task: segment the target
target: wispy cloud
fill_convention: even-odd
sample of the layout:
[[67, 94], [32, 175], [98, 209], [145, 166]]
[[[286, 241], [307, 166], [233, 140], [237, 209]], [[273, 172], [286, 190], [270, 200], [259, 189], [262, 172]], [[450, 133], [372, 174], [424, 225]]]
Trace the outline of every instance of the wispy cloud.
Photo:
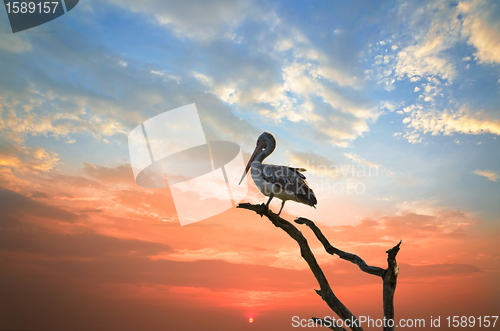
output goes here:
[[500, 177], [500, 176], [497, 172], [489, 170], [481, 171], [483, 170], [474, 170], [473, 173], [474, 174], [485, 177], [491, 181], [496, 182]]
[[456, 68], [445, 52], [449, 48], [453, 47], [460, 37], [460, 24], [456, 17], [460, 11], [456, 8], [449, 6], [446, 1], [437, 1], [429, 4], [420, 4], [408, 2], [401, 3], [398, 9], [400, 18], [407, 24], [411, 26], [410, 34], [405, 36], [405, 41], [401, 46], [391, 47], [390, 42], [381, 42], [372, 49], [376, 52], [375, 65], [376, 79], [389, 90], [394, 89], [393, 85], [396, 81], [408, 79], [413, 83], [429, 77], [436, 77], [443, 81], [452, 82], [456, 75]]
[[459, 7], [465, 15], [462, 34], [468, 38], [467, 42], [476, 48], [477, 52], [474, 54], [480, 63], [500, 63], [500, 25], [499, 21], [500, 17], [499, 13], [500, 5], [496, 2], [475, 0], [470, 2], [460, 2]]
[[450, 111], [445, 111], [441, 112], [433, 110], [416, 110], [410, 113], [403, 121], [412, 130], [406, 134], [406, 138], [417, 139], [421, 133], [430, 133], [434, 135], [442, 134], [447, 135], [453, 135], [454, 133], [469, 134], [475, 135], [489, 133], [496, 135], [500, 135], [500, 120], [494, 119], [483, 113], [479, 112], [472, 112], [466, 108], [462, 108], [461, 110], [456, 112]]
[[381, 165], [371, 161], [366, 160], [360, 157], [360, 156], [353, 153], [344, 153], [344, 156], [359, 164], [363, 166], [368, 167], [368, 169], [374, 168], [378, 171], [380, 169], [384, 171], [388, 176], [390, 176], [394, 175], [394, 172], [381, 166]]
[[[414, 101], [406, 100], [406, 109], [397, 113], [402, 115], [413, 109], [420, 109], [404, 117], [403, 122], [409, 126], [404, 135], [410, 143], [422, 142], [421, 133], [441, 134], [450, 135], [454, 133], [473, 134], [490, 133], [499, 134], [500, 130], [499, 122], [495, 115], [482, 110], [482, 104], [472, 109], [454, 111], [448, 109], [459, 104], [456, 99], [455, 88], [464, 83], [456, 79], [463, 76], [462, 70], [471, 68], [472, 63], [479, 63], [483, 65], [500, 63], [500, 45], [499, 4], [489, 1], [476, 0], [461, 2], [457, 5], [451, 5], [446, 1], [436, 1], [428, 3], [401, 2], [398, 7], [398, 18], [402, 25], [412, 27], [403, 40], [397, 33], [390, 38], [371, 46], [370, 50], [374, 56], [373, 69], [368, 71], [370, 78], [375, 80], [389, 91], [406, 84], [413, 84], [411, 88], [418, 96]], [[473, 45], [474, 51], [457, 56], [459, 48], [464, 42]], [[390, 46], [394, 39], [399, 41], [397, 52]], [[478, 61], [469, 63], [464, 67], [463, 61], [469, 62], [474, 57]], [[463, 96], [465, 103], [470, 100]]]
[[59, 164], [59, 158], [57, 154], [40, 147], [27, 147], [20, 143], [15, 143], [5, 140], [0, 137], [0, 167], [6, 167], [13, 170], [25, 172], [25, 171], [36, 172], [36, 173], [50, 170]]
[[191, 1], [187, 3], [181, 3], [174, 1], [166, 1], [152, 0], [142, 1], [140, 5], [134, 1], [125, 1], [109, 0], [108, 2], [127, 9], [133, 12], [145, 14], [148, 17], [153, 17], [155, 23], [170, 29], [177, 36], [183, 38], [189, 38], [204, 42], [209, 42], [222, 36], [226, 38], [231, 38], [232, 34], [232, 30], [237, 28], [246, 17], [256, 15], [252, 1], [239, 1], [218, 0], [209, 4], [204, 1]]
[[0, 37], [0, 50], [4, 50], [11, 53], [21, 53], [28, 52], [32, 50], [32, 46], [28, 39], [24, 35], [4, 33], [1, 39]]
[[353, 153], [344, 153], [344, 156], [362, 165], [368, 166], [369, 167], [373, 167], [377, 169], [382, 167], [378, 164], [364, 159], [357, 155]]

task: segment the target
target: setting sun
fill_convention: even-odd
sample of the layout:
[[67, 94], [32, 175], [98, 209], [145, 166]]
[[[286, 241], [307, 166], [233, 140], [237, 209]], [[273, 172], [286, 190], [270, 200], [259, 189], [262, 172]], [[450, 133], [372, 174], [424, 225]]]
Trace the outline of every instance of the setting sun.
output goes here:
[[253, 318], [249, 318], [249, 321], [248, 319], [249, 323], [253, 323], [254, 319]]

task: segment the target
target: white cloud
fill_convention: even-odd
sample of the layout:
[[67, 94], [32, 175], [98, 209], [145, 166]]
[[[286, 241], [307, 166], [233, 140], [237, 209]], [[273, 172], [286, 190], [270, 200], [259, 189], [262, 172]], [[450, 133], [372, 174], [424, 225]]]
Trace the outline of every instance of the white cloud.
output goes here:
[[498, 173], [494, 171], [489, 170], [483, 171], [479, 170], [475, 170], [474, 172], [473, 170], [473, 174], [477, 174], [476, 175], [485, 177], [491, 181], [496, 182], [500, 177]]
[[429, 215], [429, 216], [438, 214], [441, 209], [438, 205], [438, 201], [430, 199], [428, 200], [423, 200], [405, 201], [397, 204], [396, 209], [399, 214], [404, 214], [410, 212], [421, 215]]
[[[386, 90], [392, 90], [393, 76], [396, 80], [409, 79], [413, 82], [430, 77], [438, 78], [444, 82], [451, 83], [455, 80], [457, 73], [455, 61], [446, 51], [454, 47], [460, 42], [467, 42], [475, 47], [477, 51], [473, 54], [480, 63], [500, 63], [500, 15], [498, 15], [500, 4], [482, 0], [460, 2], [459, 6], [450, 6], [448, 1], [436, 1], [425, 4], [405, 2], [399, 6], [400, 19], [410, 26], [410, 33], [404, 37], [405, 43], [401, 45], [396, 57], [392, 58], [385, 56], [383, 62], [374, 58], [375, 65], [379, 83], [387, 85]], [[471, 61], [471, 56], [465, 56], [462, 61]], [[386, 48], [380, 48], [378, 52], [384, 52]], [[388, 69], [392, 70], [392, 74], [388, 74]]]
[[0, 168], [5, 167], [12, 169], [13, 171], [32, 172], [36, 172], [34, 173], [49, 171], [59, 164], [59, 159], [57, 153], [43, 149], [45, 148], [37, 147], [28, 147], [21, 143], [12, 143], [4, 139], [0, 139]]
[[357, 155], [353, 153], [344, 153], [344, 156], [359, 164], [369, 167], [373, 167], [377, 169], [381, 168], [381, 165], [378, 164], [364, 159]]
[[276, 49], [280, 51], [286, 51], [292, 48], [293, 46], [293, 42], [289, 39], [282, 39], [278, 41], [276, 45]]
[[381, 165], [371, 161], [369, 161], [360, 157], [360, 156], [353, 153], [344, 153], [344, 156], [361, 165], [366, 167], [371, 170], [374, 167], [377, 171], [377, 175], [379, 169], [385, 172], [387, 176], [391, 176], [395, 173], [388, 169], [381, 166]]
[[433, 110], [426, 110], [422, 109], [414, 111], [407, 117], [403, 120], [411, 131], [408, 131], [405, 136], [409, 141], [413, 143], [422, 141], [420, 134], [430, 133], [433, 135], [445, 134], [443, 135], [453, 135], [454, 133], [469, 134], [481, 134], [488, 133], [500, 135], [500, 120], [491, 118], [480, 112], [471, 113], [468, 109], [464, 108], [457, 112], [449, 111], [440, 112]]
[[309, 173], [322, 177], [327, 177], [336, 178], [340, 176], [339, 168], [332, 162], [326, 158], [319, 155], [313, 153], [293, 152], [286, 152], [286, 155], [293, 166], [304, 168]]
[[417, 143], [421, 143], [422, 142], [422, 138], [418, 133], [414, 132], [408, 132], [410, 131], [406, 132], [404, 136], [408, 141], [409, 142], [413, 144]]
[[30, 111], [38, 102], [45, 103], [46, 96], [40, 96], [40, 99], [35, 99], [24, 103], [26, 112], [14, 111], [14, 105], [6, 103], [3, 104], [5, 110], [0, 115], [0, 127], [5, 127], [4, 135], [10, 139], [19, 142], [24, 140], [27, 135], [35, 136], [39, 135], [52, 136], [58, 138], [62, 137], [69, 143], [73, 143], [76, 141], [70, 138], [70, 134], [77, 133], [90, 133], [94, 138], [99, 139], [112, 136], [116, 134], [125, 134], [126, 132], [122, 124], [115, 120], [104, 117], [87, 111], [70, 113], [53, 111], [44, 115], [40, 114], [34, 114]]
[[197, 0], [186, 2], [170, 0], [144, 0], [139, 2], [131, 0], [107, 0], [113, 4], [131, 10], [132, 12], [143, 13], [154, 18], [155, 22], [168, 28], [177, 36], [190, 38], [201, 41], [210, 41], [225, 36], [229, 38], [235, 38], [232, 30], [240, 24], [250, 15], [256, 15], [252, 10], [253, 6], [252, 1], [248, 1], [238, 0], [234, 1], [224, 0], [207, 1]]
[[311, 65], [303, 65], [295, 63], [283, 69], [284, 89], [299, 94], [309, 94], [313, 93], [317, 91], [318, 86], [309, 73]]
[[500, 18], [497, 14], [499, 9], [499, 3], [477, 0], [476, 1], [460, 3], [459, 7], [465, 16], [463, 26], [462, 34], [468, 39], [468, 43], [474, 46], [478, 51], [474, 54], [480, 63], [500, 63]]
[[22, 53], [27, 52], [32, 50], [32, 46], [31, 44], [24, 35], [13, 34], [8, 32], [3, 32], [0, 41], [0, 50], [4, 50], [13, 53]]
[[202, 73], [196, 72], [192, 72], [192, 75], [197, 79], [203, 84], [209, 87], [213, 87], [214, 85], [213, 79]]
[[395, 110], [401, 106], [402, 106], [402, 104], [398, 104], [391, 102], [387, 101], [383, 101], [381, 104], [380, 108], [382, 109], [386, 109], [390, 111], [390, 112], [394, 112]]
[[[255, 111], [262, 116], [277, 121], [285, 119], [305, 125], [335, 145], [345, 147], [351, 141], [369, 130], [368, 121], [375, 121], [380, 114], [376, 107], [367, 107], [365, 99], [356, 97], [357, 92], [352, 96], [347, 97], [343, 89], [355, 90], [356, 77], [345, 73], [341, 67], [332, 63], [331, 59], [318, 49], [310, 45], [308, 39], [295, 29], [285, 29], [279, 25], [275, 28], [285, 30], [277, 45], [270, 49], [262, 48], [281, 65], [281, 81], [274, 78], [268, 79], [264, 76], [252, 74], [249, 78], [238, 76], [210, 76], [203, 73], [196, 72], [192, 75], [204, 85], [209, 87], [208, 91], [227, 103]], [[294, 48], [292, 62], [275, 53]], [[239, 64], [243, 72], [262, 70], [254, 67], [246, 69], [244, 64]], [[331, 109], [327, 115], [326, 109]]]

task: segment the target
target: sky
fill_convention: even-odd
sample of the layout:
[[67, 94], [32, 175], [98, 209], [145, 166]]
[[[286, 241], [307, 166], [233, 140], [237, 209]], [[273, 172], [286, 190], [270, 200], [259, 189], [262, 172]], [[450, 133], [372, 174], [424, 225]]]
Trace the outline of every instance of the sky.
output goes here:
[[[301, 215], [314, 220], [335, 247], [359, 255], [370, 265], [386, 268], [386, 250], [403, 240], [397, 259], [400, 269], [395, 298], [396, 319], [445, 317], [499, 315], [500, 295], [500, 223], [500, 3], [493, 1], [236, 1], [83, 0], [70, 12], [46, 24], [13, 34], [5, 10], [0, 11], [0, 329], [103, 330], [293, 330], [292, 317], [308, 318], [334, 315], [314, 291], [319, 287], [294, 241], [268, 221], [247, 210], [233, 208], [211, 218], [181, 227], [169, 189], [148, 189], [136, 185], [130, 163], [127, 136], [139, 123], [169, 110], [195, 102], [207, 141], [224, 140], [239, 144], [247, 161], [261, 132], [270, 131], [277, 139], [277, 149], [265, 162], [307, 168], [306, 176], [319, 201], [316, 209], [288, 201], [281, 216], [290, 221]], [[299, 226], [324, 270], [335, 294], [355, 315], [382, 318], [382, 283], [353, 265], [327, 254], [309, 230]], [[267, 200], [250, 180], [246, 202], [259, 203]], [[281, 203], [275, 199], [270, 208], [277, 211]]]

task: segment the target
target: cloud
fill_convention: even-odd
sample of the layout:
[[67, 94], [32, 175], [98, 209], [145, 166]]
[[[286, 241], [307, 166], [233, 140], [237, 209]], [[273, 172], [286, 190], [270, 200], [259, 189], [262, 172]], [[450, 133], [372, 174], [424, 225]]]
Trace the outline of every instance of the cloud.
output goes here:
[[464, 238], [470, 235], [469, 229], [476, 223], [470, 216], [460, 211], [446, 210], [434, 207], [434, 211], [424, 211], [428, 214], [422, 214], [411, 209], [408, 209], [395, 216], [387, 216], [382, 218], [382, 223], [388, 235], [394, 238], [398, 237], [405, 237], [409, 240], [421, 240], [424, 238]]
[[[378, 176], [379, 170], [381, 170], [389, 176], [393, 175], [394, 173], [378, 164], [364, 159], [353, 153], [343, 153], [344, 157], [352, 162], [346, 162], [343, 159], [343, 163], [334, 162], [324, 157], [314, 153], [310, 153], [293, 151], [285, 153], [293, 166], [304, 168], [310, 173], [320, 177], [335, 179], [339, 179], [341, 177], [345, 177], [349, 178], [354, 177], [358, 180], [362, 177], [371, 176], [371, 175]], [[318, 183], [312, 180], [310, 181], [311, 185], [317, 185]]]
[[445, 80], [452, 80], [455, 76], [455, 70], [453, 66], [444, 59], [439, 57], [426, 54], [427, 55], [420, 54], [420, 49], [415, 46], [406, 48], [404, 51], [398, 52], [396, 65], [394, 71], [398, 78], [408, 77], [409, 78], [414, 78], [418, 81], [421, 77], [434, 76], [438, 76]]
[[8, 52], [15, 53], [21, 53], [28, 52], [32, 50], [32, 46], [30, 42], [24, 36], [17, 34], [13, 34], [6, 32], [2, 32], [2, 38], [0, 38], [0, 50], [4, 50]]
[[456, 81], [460, 70], [456, 68], [463, 61], [471, 61], [471, 56], [461, 56], [457, 58], [453, 55], [459, 46], [466, 42], [474, 46], [477, 51], [474, 55], [479, 62], [485, 65], [497, 63], [494, 54], [498, 54], [495, 48], [499, 45], [500, 28], [498, 24], [499, 6], [490, 2], [477, 0], [470, 2], [461, 2], [457, 5], [450, 5], [445, 1], [440, 1], [418, 4], [408, 2], [402, 3], [398, 9], [400, 17], [411, 29], [410, 37], [406, 36], [397, 55], [383, 55], [383, 47], [375, 58], [374, 71], [379, 82], [386, 85], [389, 90], [394, 88], [396, 81], [407, 79], [411, 82], [423, 82], [420, 86], [414, 87], [414, 91], [420, 93], [414, 104], [408, 106], [403, 111], [411, 114], [404, 116], [403, 123], [409, 126], [404, 135], [410, 143], [422, 142], [421, 133], [442, 134], [451, 135], [455, 133], [470, 134], [492, 133], [497, 135], [500, 131], [499, 122], [495, 115], [488, 115], [485, 111], [462, 108], [458, 111], [446, 109], [454, 100], [454, 88], [459, 84], [463, 84], [463, 80]]
[[0, 167], [7, 167], [12, 169], [12, 170], [24, 172], [24, 171], [37, 172], [49, 171], [59, 164], [59, 159], [57, 153], [45, 150], [44, 148], [38, 147], [27, 147], [19, 143], [13, 143], [0, 137]]
[[[109, 231], [114, 226], [108, 221], [107, 227], [109, 234], [96, 233], [99, 227], [87, 227], [109, 211], [103, 210], [89, 220], [79, 215], [83, 212], [82, 207], [72, 206], [77, 210], [75, 214], [67, 212], [57, 207], [50, 206], [9, 190], [0, 189], [0, 205], [3, 215], [0, 221], [0, 261], [4, 262], [12, 257], [18, 263], [39, 266], [38, 272], [62, 275], [66, 281], [77, 277], [89, 286], [126, 283], [138, 285], [144, 283], [177, 287], [187, 286], [199, 288], [203, 287], [215, 290], [294, 290], [308, 288], [308, 284], [313, 278], [308, 269], [295, 270], [248, 263], [232, 263], [215, 259], [207, 260], [214, 252], [219, 259], [232, 250], [227, 245], [241, 248], [234, 250], [234, 254], [253, 254], [257, 251], [261, 256], [274, 253], [274, 243], [259, 248], [260, 240], [249, 243], [235, 242], [231, 232], [243, 230], [238, 226], [205, 228], [201, 227], [186, 227], [142, 229], [127, 218], [120, 219], [116, 225], [126, 228], [133, 226], [132, 238], [119, 237], [116, 231]], [[36, 221], [43, 217], [54, 224], [54, 220], [72, 222], [76, 225], [69, 230], [69, 225], [43, 227]], [[221, 244], [205, 246], [199, 239], [204, 238], [208, 231], [213, 234], [209, 236]], [[166, 234], [142, 239], [136, 239], [144, 230]], [[189, 256], [201, 251], [196, 247], [211, 248], [204, 254], [198, 254], [197, 259], [189, 261]], [[175, 231], [184, 229], [185, 236], [177, 243]], [[252, 231], [261, 231], [259, 225], [254, 226]], [[173, 248], [167, 241], [174, 243], [178, 248]], [[244, 217], [240, 220], [232, 219], [239, 223], [245, 221]], [[279, 245], [275, 247], [285, 248], [289, 245]], [[174, 262], [169, 257], [179, 259]], [[14, 267], [11, 271], [16, 272]]]
[[463, 2], [458, 5], [464, 14], [464, 20], [462, 33], [469, 44], [473, 45], [478, 50], [474, 54], [480, 63], [484, 63], [488, 64], [495, 63], [500, 64], [500, 8], [499, 4], [495, 2], [475, 0], [471, 2]]
[[2, 188], [0, 188], [0, 205], [3, 216], [2, 218], [14, 217], [18, 218], [23, 216], [30, 215], [36, 218], [40, 217], [52, 220], [56, 220], [64, 222], [73, 222], [78, 219], [78, 215], [69, 212], [62, 209], [44, 204], [29, 198], [13, 191]]
[[[404, 108], [402, 112], [409, 113], [402, 121], [408, 128], [403, 135], [411, 143], [422, 142], [421, 133], [453, 135], [454, 133], [471, 134], [491, 133], [496, 135], [500, 133], [500, 123], [495, 115], [488, 115], [485, 111], [465, 110], [463, 108], [458, 111], [443, 109], [454, 101], [453, 87], [458, 85], [456, 79], [460, 71], [457, 67], [461, 61], [470, 61], [472, 56], [454, 56], [457, 49], [466, 42], [473, 46], [475, 59], [483, 65], [500, 63], [500, 6], [494, 2], [475, 0], [451, 5], [446, 1], [439, 1], [419, 3], [403, 2], [398, 5], [398, 20], [409, 34], [403, 36], [396, 33], [392, 38], [401, 40], [397, 53], [380, 43], [371, 49], [374, 54], [373, 69], [368, 71], [372, 79], [376, 79], [387, 90], [393, 90], [397, 81], [423, 82], [420, 86], [413, 87], [415, 92], [420, 93], [415, 103]], [[461, 79], [458, 84], [464, 84]]]
[[292, 166], [306, 169], [310, 173], [318, 176], [325, 177], [337, 178], [340, 174], [338, 167], [331, 161], [324, 157], [314, 153], [310, 153], [298, 152], [287, 152], [286, 154], [292, 165]]
[[456, 17], [459, 12], [457, 8], [449, 5], [445, 0], [426, 3], [401, 2], [398, 8], [398, 17], [401, 23], [409, 33], [399, 37], [402, 41], [400, 46], [393, 45], [390, 49], [380, 42], [375, 51], [374, 72], [376, 73], [374, 78], [388, 90], [394, 89], [393, 85], [396, 81], [407, 79], [413, 82], [430, 77], [437, 77], [443, 81], [452, 82], [457, 75], [453, 60], [445, 53], [460, 40], [460, 22]]
[[363, 159], [357, 155], [353, 153], [344, 153], [344, 156], [354, 161], [355, 162], [368, 167], [373, 167], [377, 169], [381, 168], [381, 166], [379, 164]]
[[286, 118], [294, 122], [301, 122], [316, 130], [316, 135], [326, 138], [331, 144], [344, 147], [350, 142], [369, 130], [368, 122], [375, 121], [380, 114], [376, 108], [368, 106], [369, 101], [361, 97], [355, 98], [346, 96], [342, 90], [321, 80], [322, 71], [310, 63], [305, 64], [295, 63], [283, 68], [283, 89], [279, 96], [279, 108], [275, 111], [265, 112], [266, 116], [279, 120]]
[[[278, 122], [286, 119], [310, 130], [316, 130], [317, 139], [328, 139], [332, 144], [340, 146], [347, 146], [348, 142], [355, 139], [369, 130], [368, 122], [375, 121], [380, 114], [376, 108], [368, 106], [369, 101], [356, 93], [346, 93], [341, 89], [325, 82], [318, 65], [295, 62], [282, 68], [282, 82], [274, 81], [271, 86], [268, 82], [262, 81], [267, 88], [257, 86], [258, 80], [238, 77], [238, 81], [221, 83], [217, 83], [217, 78], [200, 73], [193, 73], [194, 77], [208, 88], [210, 92], [226, 103], [239, 106], [250, 111], [255, 111], [261, 116]], [[351, 94], [359, 96], [353, 98]]]
[[[450, 84], [454, 82], [458, 74], [457, 67], [457, 60], [451, 55], [453, 50], [463, 42], [467, 42], [476, 49], [474, 55], [479, 62], [485, 64], [500, 64], [500, 6], [494, 2], [479, 0], [461, 2], [457, 5], [450, 5], [448, 1], [440, 1], [416, 3], [402, 2], [398, 8], [398, 15], [401, 23], [409, 33], [399, 37], [403, 40], [396, 54], [387, 53], [388, 48], [383, 44], [379, 43], [374, 60], [375, 79], [389, 90], [395, 89], [393, 84], [400, 80], [407, 79], [414, 82], [429, 78], [439, 79], [439, 84]], [[464, 56], [463, 61], [469, 61], [471, 56]], [[391, 51], [396, 50], [393, 45]]]
[[201, 41], [211, 41], [222, 36], [229, 38], [232, 36], [232, 31], [238, 27], [246, 17], [253, 14], [252, 11], [253, 5], [252, 1], [238, 1], [218, 0], [211, 3], [198, 0], [188, 2], [149, 0], [139, 3], [129, 0], [122, 1], [114, 0], [108, 0], [109, 3], [129, 10], [138, 13], [146, 14], [146, 17], [154, 17], [155, 23], [169, 28], [176, 36], [189, 38]]
[[[287, 120], [293, 122], [293, 126], [307, 128], [302, 131], [315, 132], [307, 135], [316, 137], [318, 141], [328, 139], [332, 144], [345, 147], [352, 141], [369, 130], [369, 123], [376, 121], [380, 112], [361, 91], [361, 83], [352, 71], [353, 66], [344, 66], [344, 59], [339, 59], [314, 44], [296, 27], [277, 15], [272, 9], [256, 6], [252, 12], [269, 12], [265, 15], [256, 15], [250, 14], [237, 31], [238, 47], [248, 51], [244, 57], [234, 48], [234, 44], [221, 36], [212, 39], [204, 51], [212, 66], [189, 72], [196, 79], [207, 94], [215, 96], [226, 105], [257, 117], [264, 122], [270, 120], [277, 122]], [[251, 21], [260, 23], [257, 27], [252, 26], [252, 34], [248, 28]]]
[[146, 256], [174, 251], [170, 246], [158, 243], [129, 239], [122, 239], [91, 233], [63, 234], [59, 234], [35, 231], [31, 229], [24, 232], [14, 230], [12, 231], [0, 231], [0, 251], [27, 253], [48, 256], [54, 256], [70, 258], [117, 256], [129, 255]]
[[121, 164], [114, 167], [108, 167], [96, 165], [88, 163], [84, 163], [84, 169], [85, 174], [92, 178], [96, 179], [104, 183], [113, 183], [111, 184], [123, 183], [135, 185], [132, 169], [130, 164]]
[[475, 170], [471, 173], [478, 175], [478, 176], [482, 176], [487, 178], [491, 181], [496, 182], [500, 177], [500, 176], [497, 172], [489, 170], [481, 171], [483, 170]]
[[383, 101], [382, 103], [381, 101], [380, 109], [386, 109], [390, 111], [390, 112], [394, 112], [394, 111], [399, 108], [404, 104], [402, 103], [397, 104], [389, 101]]
[[408, 131], [405, 136], [410, 140], [414, 140], [419, 137], [419, 133], [430, 133], [434, 135], [442, 134], [447, 135], [453, 135], [454, 133], [469, 134], [481, 134], [488, 133], [500, 135], [500, 120], [492, 118], [481, 112], [472, 113], [468, 108], [463, 108], [458, 112], [448, 111], [439, 112], [434, 110], [416, 110], [411, 112], [403, 121], [408, 127], [414, 131]]
[[390, 176], [394, 175], [394, 172], [390, 171], [390, 170], [383, 167], [381, 165], [374, 162], [369, 161], [362, 158], [360, 156], [353, 153], [344, 153], [344, 156], [361, 165], [368, 168], [368, 172], [371, 173], [372, 168], [376, 169], [376, 173], [375, 176], [379, 175], [378, 174], [378, 170], [380, 169], [384, 171], [388, 176]]
[[[41, 135], [61, 140], [67, 143], [76, 143], [75, 148], [81, 148], [79, 139], [84, 140], [87, 134], [99, 143], [108, 143], [115, 144], [125, 142], [126, 134], [134, 127], [146, 119], [163, 112], [190, 103], [196, 102], [207, 139], [240, 141], [246, 137], [258, 135], [259, 131], [252, 127], [249, 123], [234, 115], [233, 110], [215, 96], [207, 93], [198, 86], [193, 88], [192, 76], [187, 72], [173, 73], [151, 65], [138, 66], [136, 60], [124, 56], [116, 57], [109, 50], [94, 44], [77, 31], [73, 31], [73, 36], [67, 40], [56, 39], [53, 34], [38, 35], [29, 39], [34, 51], [24, 54], [25, 59], [4, 51], [5, 61], [0, 62], [2, 97], [0, 101], [0, 128], [3, 136], [9, 140], [18, 142], [27, 141], [29, 137]], [[38, 61], [42, 61], [45, 65], [39, 66]], [[126, 62], [128, 66], [123, 66], [120, 62]], [[159, 75], [151, 72], [159, 72], [165, 75]]]
[[41, 135], [58, 137], [64, 137], [70, 144], [75, 141], [69, 137], [72, 133], [87, 132], [91, 134], [97, 139], [125, 133], [122, 124], [112, 119], [106, 118], [97, 114], [93, 114], [89, 111], [84, 110], [79, 112], [53, 112], [44, 115], [33, 112], [37, 107], [45, 108], [47, 103], [53, 103], [55, 99], [62, 100], [66, 98], [54, 91], [49, 94], [45, 95], [38, 93], [34, 99], [23, 102], [23, 111], [17, 110], [18, 106], [18, 101], [16, 100], [11, 103], [5, 102], [3, 105], [4, 110], [1, 115], [0, 120], [8, 131], [5, 135], [14, 140], [20, 141], [27, 135]]
[[405, 275], [410, 278], [418, 278], [423, 279], [431, 275], [434, 277], [459, 276], [463, 277], [464, 275], [478, 273], [483, 271], [475, 265], [467, 264], [450, 264], [452, 263], [435, 264], [416, 266], [403, 263], [399, 263], [399, 267], [405, 270]]

